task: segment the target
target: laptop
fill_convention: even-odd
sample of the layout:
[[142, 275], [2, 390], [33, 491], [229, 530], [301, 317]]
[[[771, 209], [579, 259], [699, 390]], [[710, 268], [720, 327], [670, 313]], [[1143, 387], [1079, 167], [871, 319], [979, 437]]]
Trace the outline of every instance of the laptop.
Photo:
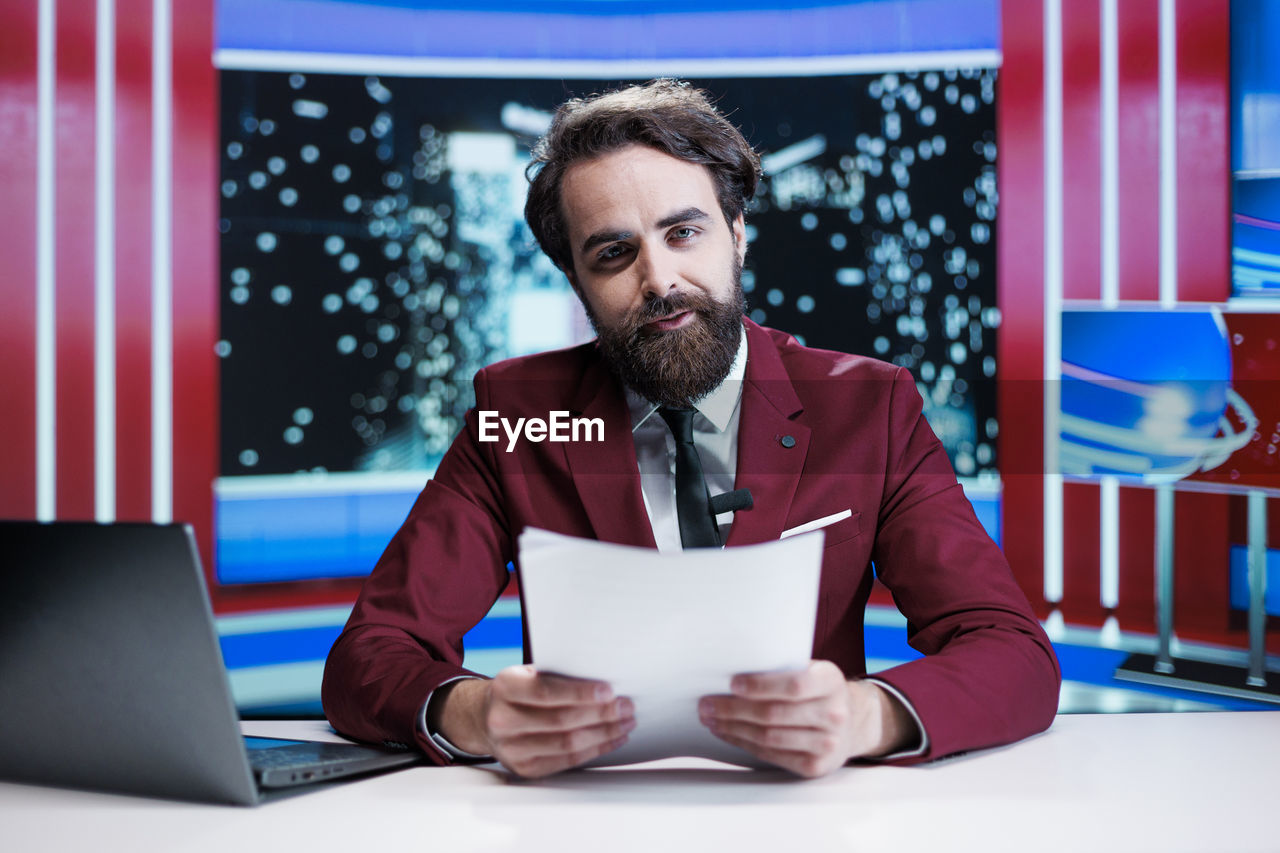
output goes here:
[[199, 801], [253, 804], [324, 781], [417, 763], [421, 754], [411, 749], [242, 737], [190, 526], [114, 523], [0, 521], [0, 778]]

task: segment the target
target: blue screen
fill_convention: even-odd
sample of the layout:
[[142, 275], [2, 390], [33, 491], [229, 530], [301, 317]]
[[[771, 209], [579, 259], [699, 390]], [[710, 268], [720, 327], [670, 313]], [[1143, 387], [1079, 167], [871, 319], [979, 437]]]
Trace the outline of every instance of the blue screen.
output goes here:
[[1232, 265], [1233, 293], [1238, 296], [1280, 296], [1280, 4], [1263, 0], [1234, 0], [1231, 7], [1232, 215]]
[[245, 736], [244, 741], [247, 748], [251, 750], [261, 750], [281, 748], [296, 745], [300, 741]]

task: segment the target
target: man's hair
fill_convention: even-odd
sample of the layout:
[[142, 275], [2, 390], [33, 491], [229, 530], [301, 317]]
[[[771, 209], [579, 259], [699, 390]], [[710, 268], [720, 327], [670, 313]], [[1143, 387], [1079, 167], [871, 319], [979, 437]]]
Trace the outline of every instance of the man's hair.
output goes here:
[[754, 195], [760, 172], [760, 159], [736, 127], [716, 110], [706, 92], [674, 79], [657, 79], [650, 82], [584, 98], [573, 98], [559, 107], [545, 136], [535, 146], [527, 173], [530, 183], [524, 216], [543, 251], [563, 271], [572, 272], [573, 261], [561, 199], [562, 178], [571, 165], [635, 144], [645, 145], [679, 159], [708, 167], [725, 221], [731, 224]]

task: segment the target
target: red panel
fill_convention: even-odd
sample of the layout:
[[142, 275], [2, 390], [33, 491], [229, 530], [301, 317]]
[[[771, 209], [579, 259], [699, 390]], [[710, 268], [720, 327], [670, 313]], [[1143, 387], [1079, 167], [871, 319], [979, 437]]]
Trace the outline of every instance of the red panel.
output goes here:
[[218, 446], [218, 386], [215, 347], [218, 325], [217, 272], [217, 87], [212, 61], [213, 35], [213, 0], [174, 3], [173, 18], [173, 346], [174, 519], [191, 523], [196, 531], [206, 574], [212, 583], [214, 572], [213, 543], [213, 481], [217, 474]]
[[117, 0], [116, 137], [116, 311], [117, 517], [123, 520], [150, 520], [151, 508], [151, 278], [151, 0]]
[[1175, 632], [1181, 639], [1196, 639], [1221, 643], [1229, 627], [1229, 497], [1225, 495], [1184, 492], [1177, 494], [1175, 501]]
[[998, 300], [1003, 318], [998, 344], [999, 370], [1000, 469], [1004, 487], [1002, 503], [1003, 545], [1016, 577], [1041, 617], [1048, 613], [1043, 597], [1043, 313], [1044, 309], [1043, 126], [1043, 23], [1041, 3], [1002, 3], [1003, 60], [999, 78], [998, 142], [1001, 207], [998, 223]]
[[[1063, 15], [1063, 45], [1064, 297], [1068, 299], [1099, 299], [1101, 294], [1100, 176], [1101, 172], [1100, 81], [1100, 9], [1097, 0], [1086, 0], [1074, 5]], [[1100, 625], [1104, 617], [1099, 604], [1099, 493], [1095, 484], [1065, 484], [1063, 499], [1063, 599], [1060, 606], [1065, 620], [1072, 624]]]
[[1159, 298], [1159, 41], [1158, 0], [1128, 0], [1118, 4], [1119, 46], [1119, 175], [1120, 263], [1120, 298], [1127, 300], [1155, 300]]
[[4, 203], [0, 208], [0, 293], [4, 293], [5, 309], [0, 315], [0, 395], [6, 413], [0, 420], [0, 518], [34, 518], [36, 506], [35, 429], [36, 204], [37, 110], [37, 6], [33, 3], [17, 3], [0, 7], [0, 152], [0, 186], [4, 186]]
[[1069, 483], [1064, 486], [1064, 593], [1061, 608], [1064, 619], [1073, 624], [1100, 626], [1106, 617], [1100, 603], [1100, 527], [1099, 523], [1100, 501], [1099, 489], [1095, 484]]
[[[1230, 295], [1229, 46], [1229, 0], [1179, 0], [1177, 29], [1178, 73], [1178, 300], [1224, 302]], [[1231, 637], [1229, 591], [1230, 499], [1219, 495], [1190, 494], [1178, 496], [1175, 559], [1175, 630], [1181, 638], [1248, 646], [1244, 631]]]
[[59, 519], [92, 519], [94, 515], [94, 316], [95, 294], [94, 268], [95, 84], [95, 4], [89, 0], [63, 0], [57, 7], [56, 140], [56, 295], [57, 357], [56, 424], [57, 455], [56, 508]]
[[[219, 614], [288, 608], [348, 605], [354, 602], [359, 593], [362, 583], [362, 579], [341, 579], [300, 583], [285, 583], [257, 584], [228, 587], [218, 587], [210, 571], [206, 568], [214, 609]], [[206, 545], [202, 540], [200, 544], [203, 551]]]
[[1099, 299], [1101, 293], [1100, 270], [1101, 239], [1100, 232], [1100, 179], [1101, 165], [1099, 5], [1097, 0], [1082, 0], [1071, 4], [1070, 13], [1063, 16], [1063, 59], [1064, 247], [1064, 297], [1068, 299]]
[[[1244, 494], [1231, 497], [1229, 516], [1229, 542], [1235, 545], [1248, 545], [1248, 515], [1247, 498]], [[1280, 549], [1280, 501], [1272, 497], [1267, 501], [1268, 511], [1267, 540], [1269, 549]]]
[[1155, 630], [1154, 578], [1155, 542], [1155, 512], [1154, 491], [1146, 488], [1121, 487], [1119, 499], [1120, 532], [1119, 603], [1116, 614], [1122, 630], [1150, 633]]
[[1178, 21], [1178, 231], [1179, 301], [1222, 301], [1230, 296], [1230, 263], [1229, 48], [1229, 0], [1179, 0]]

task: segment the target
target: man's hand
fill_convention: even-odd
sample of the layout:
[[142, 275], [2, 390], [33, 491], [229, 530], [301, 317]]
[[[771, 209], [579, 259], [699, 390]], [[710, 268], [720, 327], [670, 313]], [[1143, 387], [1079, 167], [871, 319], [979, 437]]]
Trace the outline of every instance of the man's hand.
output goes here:
[[629, 698], [615, 697], [608, 683], [540, 674], [531, 666], [516, 666], [502, 670], [491, 680], [472, 679], [455, 682], [444, 699], [436, 730], [462, 751], [492, 755], [518, 776], [537, 778], [576, 766], [621, 747], [635, 725], [633, 704]]
[[890, 754], [918, 737], [917, 727], [902, 703], [871, 681], [846, 681], [838, 667], [829, 661], [812, 661], [804, 671], [737, 675], [731, 680], [731, 695], [704, 696], [699, 703], [700, 720], [720, 739], [746, 750], [760, 758], [802, 776], [815, 777], [829, 773], [852, 758]]

